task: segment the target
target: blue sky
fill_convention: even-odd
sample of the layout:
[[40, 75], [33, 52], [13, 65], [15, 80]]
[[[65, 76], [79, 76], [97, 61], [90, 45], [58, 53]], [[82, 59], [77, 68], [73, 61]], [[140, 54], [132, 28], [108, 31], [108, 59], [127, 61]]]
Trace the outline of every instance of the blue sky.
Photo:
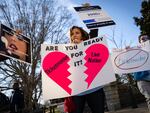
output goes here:
[[[134, 46], [138, 44], [138, 37], [140, 33], [139, 27], [138, 27], [135, 25], [133, 17], [136, 16], [140, 17], [138, 16], [142, 15], [140, 13], [141, 4], [142, 0], [64, 0], [60, 0], [70, 9], [77, 20], [77, 25], [78, 25], [85, 28], [86, 29], [85, 25], [83, 23], [80, 19], [76, 12], [74, 11], [73, 7], [77, 6], [81, 6], [81, 4], [85, 3], [89, 3], [92, 5], [99, 5], [102, 9], [103, 10], [116, 22], [116, 25], [114, 26], [103, 27], [99, 28], [99, 34], [101, 35], [105, 35], [109, 38], [112, 38], [113, 34], [113, 29], [115, 32], [115, 41], [116, 39], [118, 46], [120, 43], [121, 38], [124, 42], [123, 41], [123, 46], [128, 45]], [[111, 47], [115, 47], [112, 42], [108, 42]]]

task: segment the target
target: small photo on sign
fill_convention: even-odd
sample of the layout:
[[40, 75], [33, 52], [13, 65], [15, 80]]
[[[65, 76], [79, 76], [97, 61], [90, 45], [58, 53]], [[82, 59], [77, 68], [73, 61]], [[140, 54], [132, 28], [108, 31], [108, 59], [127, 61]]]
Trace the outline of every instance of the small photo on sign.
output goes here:
[[14, 30], [2, 24], [1, 23], [0, 36], [0, 61], [2, 61], [9, 58], [14, 58], [20, 61], [26, 62], [27, 63], [31, 63], [31, 39], [28, 38], [22, 34], [20, 30]]

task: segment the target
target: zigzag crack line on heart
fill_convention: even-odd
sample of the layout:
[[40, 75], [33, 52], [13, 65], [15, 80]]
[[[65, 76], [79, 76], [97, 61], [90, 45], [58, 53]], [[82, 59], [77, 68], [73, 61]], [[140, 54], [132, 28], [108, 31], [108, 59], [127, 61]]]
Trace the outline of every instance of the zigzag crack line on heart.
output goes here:
[[85, 62], [84, 66], [86, 67], [85, 72], [84, 70], [85, 76], [87, 76], [85, 80], [87, 83], [87, 88], [88, 88], [90, 84], [88, 80], [89, 76], [88, 72], [86, 72], [90, 69], [88, 69], [88, 65], [87, 61], [88, 57], [87, 56], [88, 56], [86, 52], [86, 56], [84, 58]]
[[[59, 52], [52, 52], [48, 54], [44, 59], [43, 67], [46, 74], [54, 81], [62, 88], [68, 93], [71, 94], [72, 91], [73, 90], [68, 87], [69, 85], [72, 81], [71, 81], [66, 77], [70, 76], [70, 72], [67, 70], [71, 67], [68, 64], [68, 62], [70, 59], [68, 56], [63, 53]], [[55, 59], [56, 59], [57, 58], [60, 60], [56, 61], [58, 60], [50, 62], [49, 63], [50, 59]]]
[[88, 82], [88, 87], [86, 88], [90, 88], [89, 87], [99, 72], [100, 70], [101, 72], [101, 70], [107, 61], [108, 59], [109, 54], [108, 50], [106, 46], [102, 44], [95, 44], [91, 46], [85, 51], [86, 55], [84, 59], [86, 60], [86, 63], [84, 64], [87, 68], [87, 70], [83, 73], [86, 73], [88, 76], [86, 80], [87, 84]]

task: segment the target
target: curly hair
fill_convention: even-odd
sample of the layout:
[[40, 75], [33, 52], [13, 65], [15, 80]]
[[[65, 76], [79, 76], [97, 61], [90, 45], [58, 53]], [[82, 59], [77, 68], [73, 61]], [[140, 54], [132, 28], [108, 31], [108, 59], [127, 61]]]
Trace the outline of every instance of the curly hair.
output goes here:
[[[88, 39], [89, 39], [89, 35], [83, 28], [76, 26], [74, 26], [70, 28], [70, 36], [72, 36], [72, 32], [75, 28], [80, 30], [81, 32], [83, 42], [84, 41]], [[73, 42], [72, 38], [71, 41], [72, 42]]]

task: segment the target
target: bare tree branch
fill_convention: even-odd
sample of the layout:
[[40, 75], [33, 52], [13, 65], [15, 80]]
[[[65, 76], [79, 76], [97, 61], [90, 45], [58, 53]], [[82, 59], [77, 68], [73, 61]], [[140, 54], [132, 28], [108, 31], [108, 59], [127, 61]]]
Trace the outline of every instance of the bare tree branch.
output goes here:
[[2, 62], [0, 62], [0, 76], [0, 84], [2, 85], [7, 82], [7, 86], [10, 88], [13, 81], [19, 81], [23, 90], [25, 95], [26, 109], [30, 111], [31, 111], [33, 103], [32, 104], [33, 100], [38, 99], [41, 97], [42, 90], [41, 89], [41, 73], [40, 68], [41, 58], [40, 54], [41, 44], [46, 41], [46, 42], [53, 43], [66, 43], [67, 39], [66, 34], [68, 32], [68, 28], [70, 27], [73, 22], [72, 21], [72, 16], [66, 8], [62, 6], [60, 6], [56, 0], [30, 0], [32, 1], [24, 0], [3, 0], [0, 4], [0, 16], [4, 18], [4, 20], [2, 20], [3, 24], [9, 25], [11, 27], [16, 29], [20, 29], [24, 35], [25, 35], [32, 39], [32, 61], [33, 61], [32, 65], [26, 64], [22, 62], [17, 61], [10, 59], [8, 59]]

